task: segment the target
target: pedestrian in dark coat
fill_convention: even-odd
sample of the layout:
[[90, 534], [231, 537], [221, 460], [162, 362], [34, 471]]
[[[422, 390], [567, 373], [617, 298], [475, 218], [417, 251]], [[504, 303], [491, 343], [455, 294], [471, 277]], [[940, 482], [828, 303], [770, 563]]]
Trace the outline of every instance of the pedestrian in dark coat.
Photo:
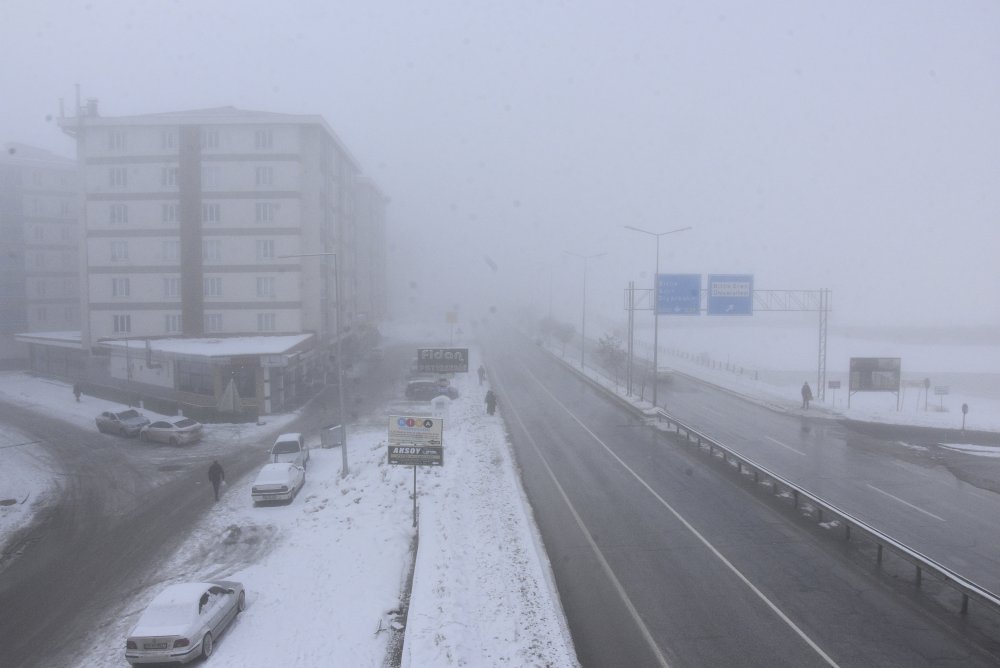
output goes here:
[[802, 409], [808, 409], [810, 401], [814, 398], [810, 386], [805, 381], [801, 389], [802, 401]]
[[485, 380], [486, 374], [485, 366], [481, 365], [478, 368], [478, 372], [479, 384], [482, 386]]
[[487, 413], [492, 416], [494, 415], [497, 404], [497, 398], [495, 394], [492, 389], [486, 393], [485, 400]]
[[219, 489], [225, 478], [223, 469], [220, 463], [216, 459], [209, 468], [208, 473], [208, 477], [212, 484], [214, 491], [216, 501], [219, 501]]
[[75, 383], [73, 387], [73, 393], [77, 402], [80, 402], [80, 398], [82, 394], [82, 385], [79, 383]]

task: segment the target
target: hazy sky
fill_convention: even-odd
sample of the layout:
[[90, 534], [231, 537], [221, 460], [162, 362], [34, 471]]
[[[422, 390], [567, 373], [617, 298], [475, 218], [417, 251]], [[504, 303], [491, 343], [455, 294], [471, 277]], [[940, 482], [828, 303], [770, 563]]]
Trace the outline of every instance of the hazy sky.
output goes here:
[[60, 96], [71, 109], [76, 82], [107, 116], [221, 106], [323, 115], [390, 198], [390, 243], [396, 301], [434, 310], [457, 303], [469, 313], [519, 292], [546, 308], [551, 284], [558, 316], [578, 315], [583, 262], [562, 252], [608, 254], [588, 264], [589, 307], [618, 318], [627, 280], [649, 282], [655, 260], [654, 239], [623, 229], [628, 224], [659, 232], [690, 225], [693, 230], [662, 238], [661, 272], [754, 274], [757, 289], [833, 289], [834, 324], [1000, 323], [1000, 2], [985, 1], [707, 2], [275, 2], [6, 0], [1, 4], [0, 139], [26, 142], [72, 156], [73, 145], [46, 116], [57, 114]]

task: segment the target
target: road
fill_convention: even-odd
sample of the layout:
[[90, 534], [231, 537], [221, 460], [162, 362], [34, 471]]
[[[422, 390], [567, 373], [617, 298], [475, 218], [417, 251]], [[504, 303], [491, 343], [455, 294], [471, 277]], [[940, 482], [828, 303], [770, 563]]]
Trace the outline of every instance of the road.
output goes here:
[[985, 651], [986, 641], [901, 584], [857, 566], [843, 550], [831, 549], [831, 541], [790, 518], [766, 498], [649, 429], [538, 348], [517, 335], [491, 337], [484, 347], [491, 380], [497, 388], [526, 491], [540, 528], [581, 663], [586, 666], [687, 666], [730, 665], [847, 666], [996, 665], [1000, 658]]
[[996, 518], [1000, 516], [1000, 495], [961, 481], [936, 458], [932, 443], [901, 443], [903, 439], [883, 440], [855, 432], [832, 420], [815, 417], [801, 411], [776, 412], [681, 375], [675, 375], [661, 386], [661, 402], [682, 421], [803, 487], [990, 590], [1000, 593], [1000, 535], [996, 530]]
[[[40, 441], [53, 464], [61, 492], [59, 500], [18, 536], [8, 550], [21, 554], [1, 565], [0, 580], [0, 664], [7, 668], [47, 665], [73, 665], [74, 648], [88, 646], [95, 620], [158, 578], [158, 565], [174, 551], [192, 526], [215, 503], [206, 474], [211, 459], [218, 458], [224, 466], [228, 480], [235, 481], [262, 465], [269, 442], [242, 440], [235, 446], [207, 438], [197, 445], [172, 448], [102, 434], [0, 402], [0, 425], [10, 425]], [[413, 350], [389, 350], [385, 363], [374, 366], [348, 383], [345, 392], [348, 413], [364, 413], [388, 401]], [[315, 434], [319, 427], [336, 421], [334, 398], [322, 397], [285, 430]]]

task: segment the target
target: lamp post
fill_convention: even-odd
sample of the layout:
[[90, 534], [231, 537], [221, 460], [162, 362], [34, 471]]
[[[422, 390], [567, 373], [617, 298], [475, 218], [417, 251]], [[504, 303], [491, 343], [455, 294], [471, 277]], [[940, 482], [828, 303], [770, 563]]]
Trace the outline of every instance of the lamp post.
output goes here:
[[585, 358], [585, 334], [586, 312], [586, 296], [587, 270], [588, 260], [606, 255], [606, 252], [589, 255], [584, 255], [575, 253], [568, 251], [564, 251], [564, 253], [583, 259], [583, 265], [584, 269], [583, 276], [583, 295], [581, 325], [581, 371], [585, 370], [584, 362]]
[[659, 249], [660, 237], [671, 234], [693, 229], [689, 226], [685, 227], [663, 232], [653, 232], [632, 226], [624, 225], [626, 229], [646, 234], [656, 238], [656, 267], [653, 279], [653, 301], [654, 323], [654, 339], [653, 362], [654, 371], [653, 378], [653, 392], [652, 403], [657, 407], [658, 369], [658, 293], [659, 257]]
[[344, 403], [343, 364], [341, 345], [341, 283], [339, 275], [339, 265], [336, 252], [322, 252], [314, 253], [277, 256], [281, 258], [322, 257], [332, 257], [334, 264], [333, 268], [335, 284], [335, 324], [332, 330], [335, 337], [335, 355], [337, 362], [338, 401], [342, 433], [342, 467], [341, 478], [345, 477], [348, 473], [346, 416]]

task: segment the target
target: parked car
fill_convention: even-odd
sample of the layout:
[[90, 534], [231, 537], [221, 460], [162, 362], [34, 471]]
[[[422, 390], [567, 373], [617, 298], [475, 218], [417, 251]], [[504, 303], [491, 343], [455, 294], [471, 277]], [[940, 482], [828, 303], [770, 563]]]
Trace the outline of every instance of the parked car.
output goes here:
[[270, 451], [270, 459], [272, 463], [291, 463], [304, 469], [306, 468], [309, 460], [309, 451], [305, 446], [303, 437], [301, 433], [286, 433], [278, 436]]
[[142, 428], [139, 433], [139, 439], [146, 441], [154, 441], [174, 445], [194, 443], [200, 440], [202, 435], [202, 424], [190, 418], [182, 417], [155, 421]]
[[150, 420], [134, 409], [115, 412], [109, 411], [102, 412], [95, 420], [98, 430], [103, 433], [109, 433], [129, 437], [134, 437], [138, 435], [143, 427], [149, 424]]
[[444, 384], [439, 381], [431, 380], [412, 380], [407, 383], [405, 395], [408, 399], [419, 401], [430, 401], [439, 396], [446, 396], [452, 399], [457, 399], [459, 395], [458, 390], [448, 384]]
[[281, 501], [290, 502], [305, 483], [305, 468], [286, 462], [280, 463], [270, 463], [264, 466], [258, 474], [251, 488], [251, 496], [255, 505], [262, 502]]
[[161, 591], [145, 609], [126, 641], [125, 659], [132, 665], [170, 662], [187, 663], [201, 657], [207, 658], [213, 653], [215, 641], [246, 606], [244, 585], [231, 580], [173, 584]]

